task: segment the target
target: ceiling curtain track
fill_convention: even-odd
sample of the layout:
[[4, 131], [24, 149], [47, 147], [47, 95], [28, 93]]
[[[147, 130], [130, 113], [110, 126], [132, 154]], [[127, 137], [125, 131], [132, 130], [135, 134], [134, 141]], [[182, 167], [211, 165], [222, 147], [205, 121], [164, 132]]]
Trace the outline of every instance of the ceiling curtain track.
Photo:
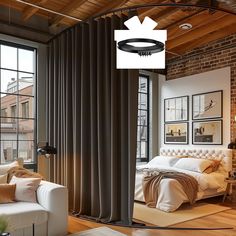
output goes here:
[[138, 70], [116, 70], [116, 44], [114, 40], [114, 29], [121, 29], [127, 17], [114, 15], [111, 17], [101, 18], [95, 21], [91, 20], [87, 23], [80, 23], [71, 28], [49, 42], [48, 51], [47, 102], [47, 134], [48, 142], [57, 148], [58, 152], [50, 161], [50, 180], [67, 186], [69, 191], [69, 209], [75, 213], [104, 222], [117, 222], [128, 225], [132, 224], [134, 192], [136, 157], [137, 108], [138, 104]]

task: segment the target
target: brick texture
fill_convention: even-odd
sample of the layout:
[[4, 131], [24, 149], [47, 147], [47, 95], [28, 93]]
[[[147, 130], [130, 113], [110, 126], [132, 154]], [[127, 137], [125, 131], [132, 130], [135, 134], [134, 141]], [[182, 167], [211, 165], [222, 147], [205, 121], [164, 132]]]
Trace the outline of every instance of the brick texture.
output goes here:
[[[172, 58], [167, 61], [167, 80], [177, 79], [182, 77], [196, 74], [213, 70], [225, 67], [230, 66], [231, 70], [231, 114], [229, 114], [231, 117], [231, 140], [236, 139], [236, 125], [234, 122], [234, 117], [236, 114], [236, 33], [219, 40], [211, 42], [206, 45], [202, 47], [195, 48], [194, 50], [187, 52], [183, 55]], [[236, 150], [233, 153], [233, 167], [236, 168]]]

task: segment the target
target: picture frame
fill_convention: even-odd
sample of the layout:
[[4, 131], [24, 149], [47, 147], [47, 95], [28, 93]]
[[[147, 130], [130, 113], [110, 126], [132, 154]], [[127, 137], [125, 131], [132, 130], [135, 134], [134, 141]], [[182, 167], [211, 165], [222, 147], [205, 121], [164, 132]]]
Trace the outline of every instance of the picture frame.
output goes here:
[[164, 99], [164, 119], [165, 123], [170, 122], [177, 122], [188, 121], [189, 119], [189, 96], [181, 96], [177, 97], [169, 98]]
[[197, 145], [222, 145], [223, 143], [223, 124], [222, 120], [208, 120], [206, 121], [194, 121], [192, 124], [192, 144]]
[[167, 144], [174, 144], [178, 145], [188, 144], [188, 132], [188, 122], [182, 122], [178, 123], [168, 123], [164, 124], [164, 143]]
[[223, 117], [223, 90], [217, 90], [219, 91], [215, 91], [204, 93], [196, 94], [192, 95], [192, 120], [214, 119]]

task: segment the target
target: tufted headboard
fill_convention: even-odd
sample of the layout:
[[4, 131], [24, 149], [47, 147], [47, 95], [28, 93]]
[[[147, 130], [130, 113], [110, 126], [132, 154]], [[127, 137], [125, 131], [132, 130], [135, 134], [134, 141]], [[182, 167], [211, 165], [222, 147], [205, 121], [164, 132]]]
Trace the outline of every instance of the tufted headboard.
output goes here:
[[217, 160], [221, 160], [222, 165], [226, 171], [230, 172], [231, 170], [232, 172], [232, 150], [228, 149], [223, 149], [203, 148], [178, 148], [162, 147], [160, 150], [160, 155], [163, 156], [171, 156], [182, 155], [186, 155], [197, 158], [208, 159]]

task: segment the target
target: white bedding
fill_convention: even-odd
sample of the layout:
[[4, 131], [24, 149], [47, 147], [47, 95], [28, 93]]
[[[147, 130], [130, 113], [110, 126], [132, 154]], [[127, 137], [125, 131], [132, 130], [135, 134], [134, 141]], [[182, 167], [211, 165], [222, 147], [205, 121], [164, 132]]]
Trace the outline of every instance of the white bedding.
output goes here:
[[[195, 172], [187, 170], [179, 169], [174, 167], [168, 166], [169, 167], [158, 165], [158, 168], [164, 170], [172, 170], [181, 172], [192, 176], [198, 181], [199, 185], [197, 200], [204, 198], [210, 193], [210, 195], [216, 195], [225, 191], [226, 185], [224, 181], [225, 177], [227, 177], [227, 172], [221, 168], [219, 171], [208, 174]], [[171, 179], [162, 179], [159, 186], [158, 193], [158, 199], [156, 207], [161, 210], [168, 212], [174, 211], [179, 208], [182, 203], [188, 201], [187, 197], [181, 185], [177, 180]], [[144, 202], [142, 186], [142, 182], [143, 174], [138, 171], [136, 175], [135, 192], [135, 200]], [[147, 164], [148, 165], [138, 166], [137, 169], [150, 168], [148, 169], [157, 168], [157, 165]]]

